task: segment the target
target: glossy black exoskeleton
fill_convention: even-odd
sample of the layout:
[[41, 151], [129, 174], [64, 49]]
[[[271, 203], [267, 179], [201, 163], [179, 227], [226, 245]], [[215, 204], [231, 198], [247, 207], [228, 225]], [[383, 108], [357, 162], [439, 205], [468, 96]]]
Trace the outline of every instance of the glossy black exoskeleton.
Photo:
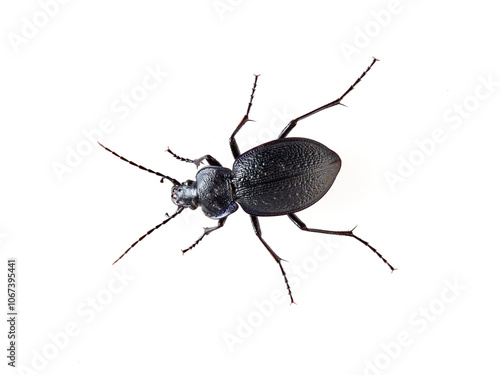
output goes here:
[[178, 156], [169, 149], [166, 150], [177, 159], [194, 164], [198, 167], [205, 160], [208, 165], [198, 171], [195, 180], [188, 180], [182, 184], [170, 177], [143, 167], [124, 158], [102, 145], [108, 151], [135, 166], [159, 176], [172, 182], [171, 199], [178, 207], [175, 213], [153, 228], [137, 240], [115, 262], [119, 260], [142, 239], [178, 215], [186, 208], [195, 209], [199, 207], [208, 218], [219, 220], [216, 226], [204, 229], [202, 236], [192, 245], [183, 251], [184, 253], [196, 246], [205, 236], [223, 226], [228, 216], [237, 210], [239, 206], [249, 215], [256, 235], [278, 264], [284, 277], [290, 298], [294, 302], [285, 271], [282, 266], [281, 259], [263, 239], [258, 217], [287, 215], [301, 230], [326, 234], [348, 236], [356, 239], [367, 246], [389, 266], [391, 270], [395, 270], [376, 249], [354, 234], [353, 230], [343, 231], [335, 231], [310, 228], [297, 217], [296, 213], [314, 204], [325, 195], [332, 185], [341, 167], [341, 159], [336, 153], [317, 141], [304, 138], [286, 138], [291, 130], [302, 120], [325, 109], [341, 104], [341, 100], [357, 85], [378, 59], [374, 59], [363, 73], [340, 98], [303, 115], [289, 122], [276, 140], [261, 145], [241, 154], [235, 139], [236, 134], [248, 121], [258, 77], [256, 74], [247, 112], [228, 140], [235, 160], [232, 169], [224, 168], [216, 159], [209, 155], [193, 160]]

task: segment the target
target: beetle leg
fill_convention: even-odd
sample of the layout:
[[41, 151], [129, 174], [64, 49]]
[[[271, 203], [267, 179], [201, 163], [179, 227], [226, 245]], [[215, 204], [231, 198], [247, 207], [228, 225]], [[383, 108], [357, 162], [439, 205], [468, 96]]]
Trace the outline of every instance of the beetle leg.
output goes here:
[[342, 96], [335, 100], [314, 110], [299, 117], [289, 122], [289, 123], [283, 130], [278, 137], [278, 139], [286, 137], [290, 132], [296, 126], [299, 121], [304, 119], [312, 115], [339, 104], [342, 105], [341, 101], [348, 93], [354, 89], [354, 88], [362, 79], [375, 63], [379, 59], [373, 58], [372, 63], [368, 67], [362, 74], [349, 88]]
[[254, 95], [259, 75], [255, 75], [255, 79], [250, 99], [248, 106], [247, 111], [243, 118], [230, 137], [229, 140], [231, 150], [235, 159], [239, 157], [241, 153], [240, 152], [239, 148], [235, 139], [236, 135], [246, 122], [251, 121], [248, 117], [251, 108]]
[[228, 217], [223, 217], [225, 218], [219, 219], [217, 226], [212, 227], [204, 228], [204, 233], [198, 239], [195, 243], [188, 248], [182, 251], [183, 254], [195, 247], [205, 236], [218, 229], [222, 227], [224, 224], [227, 218]]
[[354, 229], [347, 231], [334, 231], [308, 228], [305, 223], [298, 218], [296, 214], [289, 214], [288, 216], [292, 221], [295, 224], [302, 230], [306, 231], [326, 234], [337, 235], [352, 237], [356, 239], [371, 249], [384, 263], [388, 265], [391, 270], [392, 271], [396, 270], [379, 252], [366, 241], [360, 238], [353, 233]]
[[262, 237], [262, 233], [260, 227], [259, 221], [257, 216], [250, 215], [252, 223], [255, 233], [259, 239], [273, 257], [278, 264], [284, 277], [285, 281], [291, 301], [292, 304], [295, 303], [293, 299], [291, 291], [286, 274], [283, 267], [282, 266], [281, 261], [284, 260], [277, 255], [265, 241]]
[[176, 154], [169, 148], [168, 147], [166, 151], [170, 153], [171, 155], [177, 159], [185, 162], [192, 163], [196, 165], [196, 167], [199, 167], [201, 163], [205, 160], [207, 161], [208, 165], [217, 166], [221, 166], [221, 164], [214, 158], [210, 155], [205, 155], [197, 159], [193, 160], [186, 158], [180, 156]]

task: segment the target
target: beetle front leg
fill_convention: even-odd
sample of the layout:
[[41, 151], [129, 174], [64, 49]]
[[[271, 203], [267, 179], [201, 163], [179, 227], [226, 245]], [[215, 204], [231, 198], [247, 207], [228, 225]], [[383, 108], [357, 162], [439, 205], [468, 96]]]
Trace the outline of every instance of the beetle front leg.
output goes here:
[[188, 251], [195, 247], [205, 236], [216, 230], [221, 228], [224, 225], [227, 218], [228, 217], [223, 217], [225, 218], [219, 219], [217, 226], [211, 227], [206, 227], [204, 228], [204, 232], [202, 236], [200, 236], [196, 242], [188, 248], [184, 250], [182, 250], [183, 255], [184, 254]]
[[288, 216], [292, 221], [295, 224], [302, 230], [305, 231], [320, 233], [325, 234], [337, 235], [346, 236], [354, 238], [368, 247], [386, 264], [387, 264], [391, 271], [397, 270], [379, 253], [379, 252], [366, 241], [358, 237], [353, 233], [354, 229], [347, 231], [334, 231], [308, 228], [305, 223], [298, 218], [296, 214], [289, 214]]
[[250, 99], [248, 106], [247, 111], [243, 118], [232, 134], [229, 139], [230, 147], [233, 155], [235, 159], [239, 157], [241, 153], [240, 152], [239, 148], [235, 139], [236, 134], [237, 134], [242, 127], [249, 121], [253, 121], [254, 120], [249, 120], [248, 116], [251, 108], [258, 77], [259, 77], [259, 75], [255, 75], [255, 79]]
[[293, 299], [291, 291], [286, 274], [283, 267], [282, 266], [281, 261], [284, 260], [277, 255], [265, 241], [262, 237], [262, 233], [260, 227], [259, 221], [257, 217], [252, 215], [250, 215], [252, 223], [255, 233], [259, 239], [273, 257], [278, 264], [284, 277], [285, 281], [291, 301], [292, 304], [295, 303]]
[[342, 96], [335, 100], [314, 110], [291, 121], [289, 123], [283, 130], [278, 137], [278, 139], [286, 137], [290, 132], [296, 126], [299, 121], [304, 119], [312, 115], [339, 104], [342, 105], [341, 101], [349, 92], [353, 90], [355, 86], [359, 83], [375, 63], [379, 59], [373, 58], [372, 63], [368, 67], [356, 81], [350, 87]]
[[208, 165], [215, 166], [222, 166], [217, 160], [210, 155], [205, 155], [199, 158], [194, 160], [182, 157], [179, 156], [172, 151], [168, 148], [167, 148], [166, 152], [168, 152], [174, 157], [179, 160], [186, 162], [195, 164], [197, 168], [199, 167], [201, 163], [205, 160], [207, 161]]

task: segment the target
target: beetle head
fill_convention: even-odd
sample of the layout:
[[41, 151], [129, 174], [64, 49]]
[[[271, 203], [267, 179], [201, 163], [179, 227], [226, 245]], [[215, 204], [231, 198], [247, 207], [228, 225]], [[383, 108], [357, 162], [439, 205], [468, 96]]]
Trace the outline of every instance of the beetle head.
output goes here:
[[187, 208], [196, 209], [198, 206], [198, 196], [196, 182], [191, 180], [187, 180], [181, 184], [173, 186], [171, 192], [171, 198], [174, 204], [180, 207]]

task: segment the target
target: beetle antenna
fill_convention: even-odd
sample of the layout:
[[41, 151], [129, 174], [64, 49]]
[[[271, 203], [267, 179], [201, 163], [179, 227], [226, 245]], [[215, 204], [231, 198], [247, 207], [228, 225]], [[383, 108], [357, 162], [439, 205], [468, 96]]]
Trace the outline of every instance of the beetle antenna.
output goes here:
[[175, 213], [171, 215], [166, 219], [162, 222], [151, 229], [131, 245], [119, 258], [113, 262], [113, 266], [116, 263], [123, 257], [135, 246], [147, 236], [151, 234], [151, 233], [159, 228], [168, 222], [182, 212], [184, 208], [179, 206]]
[[180, 185], [180, 183], [175, 179], [152, 170], [144, 167], [129, 160], [121, 156], [100, 143], [101, 142], [96, 142], [103, 148], [119, 158], [129, 163], [130, 164], [148, 172], [156, 175], [162, 177], [161, 182], [163, 183], [163, 179], [167, 179], [175, 185]]

